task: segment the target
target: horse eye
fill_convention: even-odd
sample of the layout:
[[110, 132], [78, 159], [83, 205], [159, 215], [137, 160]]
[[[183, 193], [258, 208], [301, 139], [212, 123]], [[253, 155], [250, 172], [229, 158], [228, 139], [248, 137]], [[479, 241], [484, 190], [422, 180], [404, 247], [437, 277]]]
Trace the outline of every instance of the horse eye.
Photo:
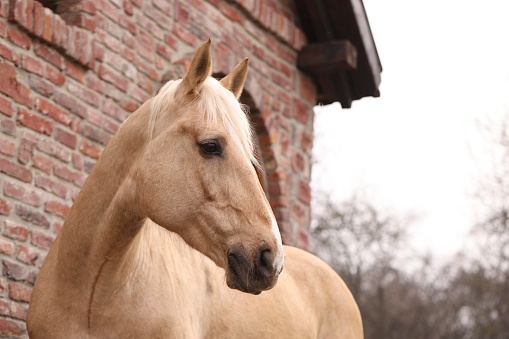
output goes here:
[[207, 141], [208, 142], [201, 143], [200, 146], [201, 151], [207, 155], [219, 155], [221, 154], [221, 150], [220, 146], [217, 142]]

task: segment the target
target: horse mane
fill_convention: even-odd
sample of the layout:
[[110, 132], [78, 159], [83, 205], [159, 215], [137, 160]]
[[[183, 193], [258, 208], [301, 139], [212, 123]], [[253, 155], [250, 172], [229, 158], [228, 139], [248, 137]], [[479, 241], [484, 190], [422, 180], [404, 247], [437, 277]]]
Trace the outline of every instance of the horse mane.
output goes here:
[[[221, 85], [216, 79], [209, 77], [205, 81], [197, 93], [195, 91], [195, 98], [198, 102], [198, 109], [204, 113], [204, 117], [208, 124], [212, 124], [223, 123], [227, 133], [250, 161], [257, 166], [259, 166], [258, 160], [254, 153], [253, 136], [253, 130], [247, 115], [249, 111], [249, 107], [238, 102], [232, 93]], [[168, 81], [153, 99], [150, 107], [151, 111], [149, 123], [149, 140], [152, 139], [152, 134], [159, 116], [163, 113], [164, 109], [175, 97], [178, 86], [182, 80]]]

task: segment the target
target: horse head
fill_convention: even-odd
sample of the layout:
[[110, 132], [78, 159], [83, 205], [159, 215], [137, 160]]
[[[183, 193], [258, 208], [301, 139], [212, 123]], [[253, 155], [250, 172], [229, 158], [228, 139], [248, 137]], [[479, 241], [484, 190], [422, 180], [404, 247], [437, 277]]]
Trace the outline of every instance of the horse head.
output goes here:
[[220, 81], [210, 78], [212, 65], [209, 39], [199, 47], [194, 56], [187, 74], [183, 79], [167, 83], [150, 104], [149, 139], [133, 176], [136, 182], [139, 206], [146, 216], [161, 226], [180, 235], [187, 244], [209, 257], [220, 267], [225, 269], [227, 286], [256, 295], [274, 286], [283, 266], [283, 251], [280, 233], [272, 211], [257, 176], [256, 168], [258, 164], [253, 152], [251, 128], [247, 117], [238, 101], [247, 75], [248, 59], [244, 60], [235, 67], [232, 72]]

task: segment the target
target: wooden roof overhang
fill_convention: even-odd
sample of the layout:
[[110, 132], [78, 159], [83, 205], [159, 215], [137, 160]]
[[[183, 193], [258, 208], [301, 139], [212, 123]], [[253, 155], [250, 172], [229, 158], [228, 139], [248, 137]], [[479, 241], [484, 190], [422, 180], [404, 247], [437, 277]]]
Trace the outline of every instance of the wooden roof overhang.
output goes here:
[[298, 56], [297, 65], [301, 70], [313, 78], [318, 88], [318, 103], [327, 104], [339, 101], [343, 108], [350, 108], [353, 101], [367, 96], [380, 97], [379, 88], [382, 68], [362, 0], [294, 0], [301, 23], [302, 28], [308, 38], [308, 44], [303, 47]]

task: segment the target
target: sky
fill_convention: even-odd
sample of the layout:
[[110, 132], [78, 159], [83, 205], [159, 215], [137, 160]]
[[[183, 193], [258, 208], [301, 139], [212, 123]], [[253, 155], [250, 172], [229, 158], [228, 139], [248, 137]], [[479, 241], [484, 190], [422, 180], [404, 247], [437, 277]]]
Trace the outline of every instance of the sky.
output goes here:
[[410, 246], [421, 252], [432, 252], [436, 257], [446, 259], [466, 245], [466, 237], [475, 219], [475, 204], [472, 197], [476, 190], [481, 167], [487, 162], [487, 144], [480, 134], [477, 123], [495, 119], [509, 111], [509, 0], [437, 0], [419, 1], [397, 0], [363, 0], [383, 68], [380, 98], [366, 98], [354, 102], [351, 109], [342, 109], [338, 103], [315, 107], [312, 189], [314, 193], [327, 192], [338, 202], [360, 191], [378, 206], [400, 213], [413, 213], [418, 217], [410, 229]]

